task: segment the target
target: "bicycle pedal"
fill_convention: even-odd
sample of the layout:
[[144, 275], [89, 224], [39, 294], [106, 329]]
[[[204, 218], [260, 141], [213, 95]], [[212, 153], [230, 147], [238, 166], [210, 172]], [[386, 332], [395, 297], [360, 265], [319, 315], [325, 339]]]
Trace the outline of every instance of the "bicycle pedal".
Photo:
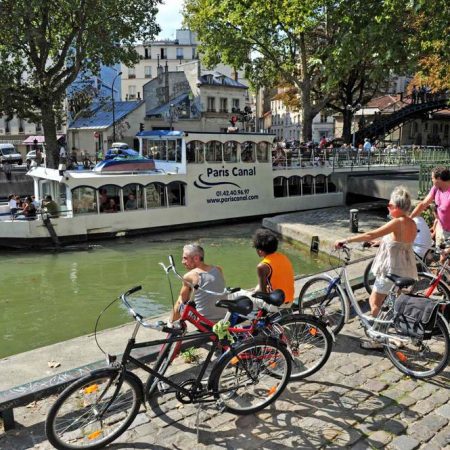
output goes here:
[[225, 411], [226, 407], [222, 400], [220, 400], [220, 399], [216, 401], [216, 406], [219, 412], [221, 413]]

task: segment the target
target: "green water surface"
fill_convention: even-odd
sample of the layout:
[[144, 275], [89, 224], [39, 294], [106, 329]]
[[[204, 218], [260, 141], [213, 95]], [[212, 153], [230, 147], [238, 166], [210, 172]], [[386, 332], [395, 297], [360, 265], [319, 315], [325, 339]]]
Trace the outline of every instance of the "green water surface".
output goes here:
[[[95, 321], [100, 311], [112, 300], [122, 292], [135, 285], [142, 285], [143, 289], [135, 297], [135, 308], [146, 316], [154, 316], [168, 311], [172, 303], [167, 278], [158, 263], [168, 261], [167, 256], [173, 253], [179, 272], [184, 273], [181, 258], [183, 244], [195, 239], [204, 246], [206, 254], [205, 262], [222, 266], [228, 286], [248, 288], [256, 285], [256, 266], [259, 259], [251, 244], [251, 236], [261, 223], [257, 222], [228, 226], [220, 226], [173, 233], [166, 233], [136, 238], [102, 242], [101, 246], [89, 251], [77, 251], [50, 254], [46, 253], [2, 252], [0, 258], [1, 293], [0, 298], [0, 358], [93, 332]], [[328, 259], [311, 258], [309, 248], [283, 242], [280, 249], [292, 259], [296, 274], [306, 274], [315, 272], [328, 265]], [[118, 301], [101, 317], [100, 330], [131, 321], [130, 316]], [[175, 296], [180, 288], [180, 282], [172, 277]]]

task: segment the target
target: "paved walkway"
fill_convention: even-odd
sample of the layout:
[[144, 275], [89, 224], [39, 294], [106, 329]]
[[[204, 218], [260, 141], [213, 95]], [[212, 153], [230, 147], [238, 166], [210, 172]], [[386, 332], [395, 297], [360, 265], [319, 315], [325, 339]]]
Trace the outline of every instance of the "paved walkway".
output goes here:
[[[291, 383], [277, 402], [256, 415], [238, 417], [228, 414], [219, 414], [212, 406], [201, 411], [198, 433], [196, 426], [196, 406], [180, 405], [175, 398], [156, 396], [148, 410], [142, 410], [128, 431], [115, 443], [108, 447], [114, 449], [275, 449], [300, 449], [341, 448], [359, 449], [382, 448], [405, 450], [450, 448], [450, 393], [449, 388], [450, 370], [446, 369], [441, 375], [429, 381], [419, 381], [403, 376], [382, 353], [365, 351], [359, 348], [359, 339], [363, 333], [353, 318], [338, 337], [331, 358], [319, 373], [302, 382]], [[270, 220], [271, 226], [289, 237], [309, 243], [312, 235], [320, 236], [322, 250], [329, 248], [334, 240], [348, 235], [348, 213], [339, 208], [330, 209], [279, 216]], [[51, 449], [44, 435], [44, 422], [47, 411], [54, 398], [49, 398], [16, 410], [17, 429], [4, 433], [0, 432], [0, 450]], [[78, 361], [77, 350], [81, 361], [86, 355], [86, 347], [94, 348], [93, 338], [85, 337], [83, 341], [69, 341], [71, 348], [71, 361], [63, 360], [63, 369], [72, 364], [76, 367]], [[3, 368], [0, 360], [0, 371], [13, 367], [16, 375], [23, 373], [19, 365], [27, 365], [27, 353], [10, 358]], [[384, 222], [382, 220], [360, 213], [360, 229], [367, 230]], [[46, 364], [54, 349], [44, 348], [32, 364]], [[193, 370], [179, 359], [175, 368], [184, 377], [189, 377], [187, 370]], [[124, 327], [112, 331], [117, 334], [117, 344], [111, 339], [112, 346], [118, 345], [129, 329]], [[362, 262], [351, 267], [353, 277], [361, 275], [366, 262]], [[362, 298], [368, 297], [362, 290], [357, 293]], [[301, 281], [295, 285], [298, 293]]]
[[[333, 243], [338, 239], [343, 239], [352, 235], [349, 229], [350, 207], [341, 206], [335, 207], [285, 214], [263, 219], [263, 225], [268, 228], [290, 239], [301, 242], [309, 246], [313, 236], [318, 236], [320, 240], [320, 251], [329, 253], [333, 247]], [[359, 227], [359, 233], [367, 232], [382, 225], [387, 221], [386, 216], [378, 210], [376, 216], [368, 204], [354, 205], [358, 209]], [[359, 250], [355, 244], [355, 249], [354, 256], [358, 256], [362, 257], [367, 256], [367, 252]]]
[[[179, 404], [175, 398], [157, 396], [147, 411], [142, 410], [128, 431], [110, 448], [117, 449], [288, 449], [348, 448], [357, 449], [383, 448], [405, 450], [418, 448], [430, 450], [450, 447], [449, 369], [431, 381], [419, 381], [403, 376], [382, 353], [360, 350], [359, 337], [363, 334], [356, 321], [352, 320], [341, 332], [329, 361], [320, 372], [306, 381], [291, 383], [278, 401], [267, 409], [255, 415], [237, 417], [227, 413], [220, 414], [212, 406], [201, 411], [198, 435], [196, 427], [196, 406]], [[16, 416], [20, 426], [15, 430], [0, 435], [0, 448], [5, 450], [52, 449], [44, 435], [43, 426], [47, 409], [54, 399], [50, 398], [17, 410]], [[186, 376], [189, 366], [180, 361], [177, 368]]]

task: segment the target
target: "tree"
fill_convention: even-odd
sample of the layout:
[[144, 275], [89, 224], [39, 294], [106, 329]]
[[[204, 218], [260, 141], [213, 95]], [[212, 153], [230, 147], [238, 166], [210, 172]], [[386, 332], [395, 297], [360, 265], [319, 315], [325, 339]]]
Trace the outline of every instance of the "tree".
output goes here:
[[431, 3], [420, 0], [408, 4], [414, 16], [413, 28], [415, 32], [413, 38], [410, 43], [410, 48], [412, 52], [417, 52], [419, 60], [417, 70], [409, 86], [410, 93], [414, 85], [418, 86], [425, 85], [432, 89], [432, 91], [444, 91], [450, 89], [450, 6], [447, 1], [437, 0]]
[[0, 50], [0, 112], [9, 116], [16, 114], [20, 117], [42, 123], [47, 147], [47, 164], [51, 167], [56, 167], [58, 151], [56, 136], [56, 126], [67, 89], [80, 73], [86, 70], [96, 74], [100, 68], [100, 64], [111, 65], [120, 62], [130, 65], [137, 62], [139, 57], [133, 46], [136, 41], [150, 39], [160, 30], [155, 21], [158, 0], [0, 0], [0, 27], [1, 31]]
[[356, 2], [352, 0], [341, 0], [328, 9], [328, 20], [332, 29], [329, 35], [329, 40], [321, 59], [325, 61], [320, 84], [321, 93], [327, 100], [326, 106], [332, 111], [341, 113], [343, 117], [343, 137], [346, 142], [351, 142], [351, 127], [354, 111], [361, 105], [366, 105], [374, 96], [385, 93], [390, 79], [394, 74], [398, 75], [409, 72], [416, 62], [416, 55], [409, 50], [408, 44], [414, 32], [411, 22], [411, 12], [405, 6], [405, 2], [400, 0], [392, 4], [387, 4], [378, 0], [367, 0], [363, 2]]
[[312, 119], [324, 106], [323, 101], [316, 101], [312, 88], [320, 67], [320, 61], [315, 60], [316, 50], [324, 44], [316, 34], [318, 24], [324, 23], [324, 9], [319, 7], [319, 2], [315, 0], [292, 1], [276, 0], [269, 2], [253, 0], [223, 0], [219, 2], [215, 0], [185, 0], [185, 23], [193, 30], [197, 32], [201, 43], [200, 50], [204, 63], [208, 66], [214, 66], [220, 62], [244, 69], [246, 77], [254, 88], [265, 86], [270, 87], [282, 84], [293, 86], [299, 92], [303, 118], [302, 123], [302, 133], [304, 141], [312, 138]]
[[[207, 65], [214, 65], [221, 61], [236, 67], [243, 67], [247, 77], [254, 87], [282, 85], [291, 87], [284, 96], [291, 107], [302, 107], [302, 140], [310, 140], [312, 133], [312, 120], [325, 106], [344, 113], [344, 123], [351, 123], [351, 111], [345, 108], [348, 104], [354, 106], [374, 95], [382, 79], [386, 79], [392, 67], [402, 69], [407, 58], [405, 50], [401, 43], [407, 30], [405, 16], [398, 0], [386, 6], [378, 0], [357, 1], [353, 0], [274, 0], [270, 2], [262, 2], [254, 0], [224, 0], [220, 2], [213, 0], [185, 0], [185, 19], [190, 28], [198, 32], [202, 57]], [[298, 94], [298, 102], [294, 94]]]

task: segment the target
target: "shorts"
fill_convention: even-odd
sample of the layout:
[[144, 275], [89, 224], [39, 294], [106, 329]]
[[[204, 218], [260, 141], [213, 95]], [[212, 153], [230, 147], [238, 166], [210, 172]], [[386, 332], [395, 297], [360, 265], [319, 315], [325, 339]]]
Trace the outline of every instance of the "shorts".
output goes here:
[[379, 294], [382, 294], [387, 295], [390, 291], [394, 284], [394, 282], [389, 279], [382, 276], [378, 276], [380, 277], [376, 277], [373, 287], [373, 291]]

